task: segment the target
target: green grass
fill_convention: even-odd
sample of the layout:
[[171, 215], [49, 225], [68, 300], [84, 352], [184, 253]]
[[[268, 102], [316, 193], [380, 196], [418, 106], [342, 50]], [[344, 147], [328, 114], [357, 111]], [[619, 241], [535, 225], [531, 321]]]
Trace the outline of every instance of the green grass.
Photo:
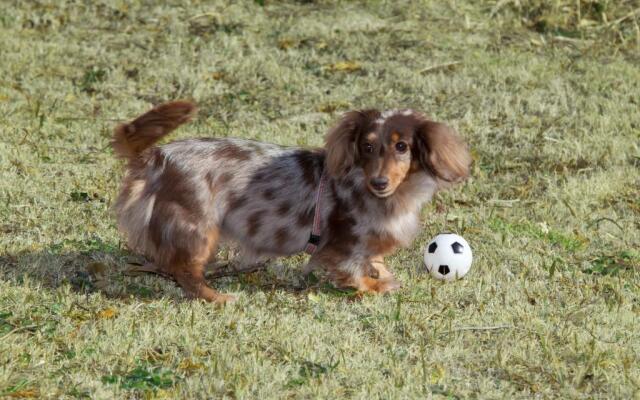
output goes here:
[[[627, 398], [640, 397], [640, 68], [640, 14], [637, 1], [607, 0], [393, 2], [265, 1], [228, 2], [170, 1], [161, 6], [149, 1], [68, 2], [46, 0], [4, 2], [0, 14], [0, 353], [0, 397], [85, 398]], [[291, 145], [320, 145], [327, 129], [345, 109], [414, 107], [454, 126], [471, 144], [474, 160], [471, 180], [455, 190], [438, 195], [424, 210], [424, 228], [411, 249], [403, 249], [387, 260], [405, 286], [394, 295], [362, 298], [299, 278], [304, 256], [275, 261], [269, 271], [211, 282], [218, 289], [239, 295], [239, 302], [223, 309], [184, 300], [179, 289], [160, 277], [123, 275], [128, 256], [110, 211], [123, 170], [108, 145], [115, 122], [135, 116], [159, 101], [191, 97], [202, 107], [197, 119], [171, 137], [236, 136]], [[472, 244], [476, 260], [469, 275], [457, 283], [442, 283], [426, 276], [421, 262], [424, 244], [439, 231], [458, 231]]]

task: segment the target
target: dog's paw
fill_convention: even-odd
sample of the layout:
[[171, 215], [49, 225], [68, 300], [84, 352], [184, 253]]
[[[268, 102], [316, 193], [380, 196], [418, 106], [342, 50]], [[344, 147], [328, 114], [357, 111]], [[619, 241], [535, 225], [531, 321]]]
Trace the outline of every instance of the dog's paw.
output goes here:
[[221, 306], [235, 302], [237, 299], [237, 297], [233, 295], [221, 293], [211, 290], [202, 290], [198, 293], [187, 293], [186, 296], [189, 299], [202, 301], [216, 305]]
[[208, 300], [217, 305], [224, 305], [233, 303], [237, 301], [237, 297], [233, 295], [219, 293], [214, 299], [210, 300]]
[[384, 263], [381, 258], [379, 259], [375, 259], [371, 261], [365, 265], [364, 275], [374, 279], [386, 280], [387, 279], [394, 279], [393, 274], [389, 271]]
[[402, 286], [401, 282], [397, 280], [392, 276], [388, 276], [383, 278], [377, 279], [367, 276], [360, 278], [360, 279], [356, 288], [361, 292], [368, 293], [386, 293], [394, 291], [400, 289]]

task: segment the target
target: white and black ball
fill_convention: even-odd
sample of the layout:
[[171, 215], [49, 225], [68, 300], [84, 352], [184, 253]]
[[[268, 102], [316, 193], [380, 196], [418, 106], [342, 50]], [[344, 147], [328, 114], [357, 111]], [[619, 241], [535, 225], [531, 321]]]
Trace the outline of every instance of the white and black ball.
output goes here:
[[447, 233], [438, 235], [425, 247], [424, 258], [425, 266], [430, 274], [437, 279], [450, 281], [464, 277], [470, 269], [472, 262], [472, 251], [467, 241], [459, 235]]

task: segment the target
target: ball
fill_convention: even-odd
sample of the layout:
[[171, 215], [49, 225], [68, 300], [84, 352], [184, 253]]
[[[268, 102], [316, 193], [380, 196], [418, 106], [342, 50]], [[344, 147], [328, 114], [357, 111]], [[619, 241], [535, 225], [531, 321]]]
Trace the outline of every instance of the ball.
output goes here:
[[449, 233], [437, 235], [426, 247], [424, 254], [424, 262], [428, 271], [434, 278], [442, 280], [450, 281], [464, 277], [470, 269], [472, 262], [472, 251], [467, 241], [459, 235]]

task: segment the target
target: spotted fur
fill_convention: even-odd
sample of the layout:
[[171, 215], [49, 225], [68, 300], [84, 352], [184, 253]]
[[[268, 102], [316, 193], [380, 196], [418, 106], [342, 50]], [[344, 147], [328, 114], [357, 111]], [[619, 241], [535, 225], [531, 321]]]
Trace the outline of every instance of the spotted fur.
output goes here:
[[384, 292], [398, 288], [399, 284], [383, 264], [383, 256], [391, 253], [398, 247], [410, 245], [420, 226], [419, 215], [421, 207], [439, 189], [461, 180], [467, 176], [470, 158], [465, 144], [450, 127], [430, 121], [413, 110], [396, 110], [381, 112], [370, 110], [350, 112], [329, 132], [324, 149], [307, 149], [284, 147], [242, 139], [189, 139], [158, 146], [153, 144], [192, 116], [196, 107], [187, 102], [171, 102], [159, 106], [115, 130], [113, 146], [116, 154], [128, 161], [127, 171], [116, 206], [119, 228], [128, 235], [129, 246], [149, 258], [158, 271], [175, 279], [190, 297], [217, 302], [228, 302], [232, 297], [215, 292], [204, 280], [203, 269], [220, 241], [231, 241], [239, 245], [248, 261], [290, 255], [303, 251], [311, 233], [315, 209], [315, 194], [323, 172], [329, 177], [320, 202], [320, 219], [321, 240], [306, 269], [323, 268], [337, 285], [354, 287], [364, 292]]

